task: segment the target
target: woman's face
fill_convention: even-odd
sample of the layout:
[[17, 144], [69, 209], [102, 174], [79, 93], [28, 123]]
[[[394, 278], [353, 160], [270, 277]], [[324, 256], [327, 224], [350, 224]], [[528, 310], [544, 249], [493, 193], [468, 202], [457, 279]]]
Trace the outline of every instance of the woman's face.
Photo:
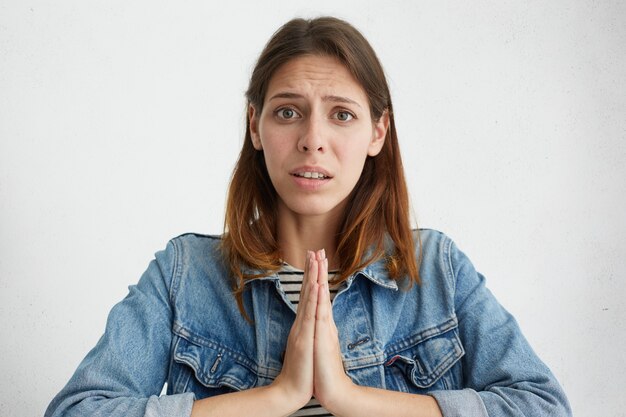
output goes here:
[[378, 155], [382, 147], [388, 124], [388, 113], [384, 114], [379, 121], [373, 121], [370, 114], [369, 100], [364, 90], [341, 63], [334, 58], [326, 56], [302, 56], [289, 61], [280, 67], [271, 78], [260, 115], [251, 105], [249, 110], [253, 147], [263, 151], [269, 176], [280, 198], [279, 207], [283, 215], [285, 209], [297, 215], [313, 216], [342, 213], [347, 197], [355, 186], [361, 174], [366, 157]]

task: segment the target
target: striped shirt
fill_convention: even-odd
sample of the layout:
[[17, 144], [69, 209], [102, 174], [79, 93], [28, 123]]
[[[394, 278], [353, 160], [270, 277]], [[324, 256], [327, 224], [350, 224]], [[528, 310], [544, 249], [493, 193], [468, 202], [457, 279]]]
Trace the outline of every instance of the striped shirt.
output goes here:
[[[297, 308], [299, 301], [304, 271], [295, 268], [287, 263], [283, 263], [283, 268], [278, 273], [281, 285], [289, 301]], [[330, 286], [330, 297], [332, 301], [337, 293], [338, 289], [339, 288]], [[330, 281], [338, 271], [329, 271], [329, 279]]]
[[[281, 285], [288, 299], [296, 308], [299, 302], [300, 294], [304, 272], [303, 270], [299, 270], [286, 263], [283, 263], [283, 269], [278, 272]], [[311, 400], [303, 407], [289, 417], [310, 416], [332, 416], [332, 414], [322, 407], [317, 399], [311, 397]], [[330, 297], [332, 301], [337, 293], [338, 287], [330, 287]], [[337, 271], [329, 271], [329, 280], [333, 278]]]

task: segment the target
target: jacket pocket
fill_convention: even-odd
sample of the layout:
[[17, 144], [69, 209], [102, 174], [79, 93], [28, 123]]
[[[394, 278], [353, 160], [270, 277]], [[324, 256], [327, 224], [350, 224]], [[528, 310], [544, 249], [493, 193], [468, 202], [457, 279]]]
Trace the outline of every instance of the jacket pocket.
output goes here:
[[460, 365], [455, 367], [459, 360], [465, 353], [459, 337], [455, 320], [453, 328], [442, 326], [428, 330], [410, 339], [417, 341], [411, 346], [401, 350], [397, 350], [389, 355], [385, 363], [386, 382], [389, 389], [416, 393], [441, 389], [458, 389], [460, 384]]
[[194, 392], [197, 399], [229, 392], [246, 390], [255, 386], [258, 378], [254, 364], [250, 359], [241, 354], [213, 343], [196, 344], [183, 338], [179, 337], [174, 350], [173, 361], [173, 368], [169, 378], [175, 386], [174, 391], [179, 392]]

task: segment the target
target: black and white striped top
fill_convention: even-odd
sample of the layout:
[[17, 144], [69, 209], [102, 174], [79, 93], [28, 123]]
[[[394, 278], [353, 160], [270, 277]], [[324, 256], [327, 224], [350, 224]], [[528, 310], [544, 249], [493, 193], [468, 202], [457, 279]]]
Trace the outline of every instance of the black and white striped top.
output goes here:
[[[297, 308], [299, 301], [304, 271], [295, 268], [287, 263], [283, 263], [283, 268], [278, 273], [281, 285], [289, 301]], [[338, 289], [339, 288], [331, 286], [330, 289], [330, 297], [332, 301], [337, 293]], [[329, 271], [329, 280], [331, 280], [338, 271]]]
[[[289, 301], [297, 308], [299, 301], [304, 271], [297, 269], [286, 263], [283, 263], [283, 268], [278, 273], [281, 285]], [[323, 408], [315, 398], [311, 398], [311, 400], [302, 408], [291, 415], [291, 417], [308, 416], [331, 416], [333, 415]], [[337, 293], [338, 288], [330, 286], [330, 297], [332, 301]], [[329, 271], [329, 280], [333, 278], [337, 271]]]

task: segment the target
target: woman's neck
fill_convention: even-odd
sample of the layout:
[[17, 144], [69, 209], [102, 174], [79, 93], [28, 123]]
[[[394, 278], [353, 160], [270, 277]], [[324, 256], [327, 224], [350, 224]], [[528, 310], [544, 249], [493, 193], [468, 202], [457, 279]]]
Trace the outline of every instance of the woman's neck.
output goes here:
[[301, 216], [284, 207], [279, 209], [278, 222], [278, 241], [281, 253], [282, 260], [296, 268], [303, 270], [305, 266], [306, 250], [316, 251], [324, 248], [329, 260], [329, 265], [332, 269], [337, 266], [338, 262], [335, 255], [336, 247], [336, 233], [338, 229], [339, 220], [337, 216], [330, 214], [311, 216]]

